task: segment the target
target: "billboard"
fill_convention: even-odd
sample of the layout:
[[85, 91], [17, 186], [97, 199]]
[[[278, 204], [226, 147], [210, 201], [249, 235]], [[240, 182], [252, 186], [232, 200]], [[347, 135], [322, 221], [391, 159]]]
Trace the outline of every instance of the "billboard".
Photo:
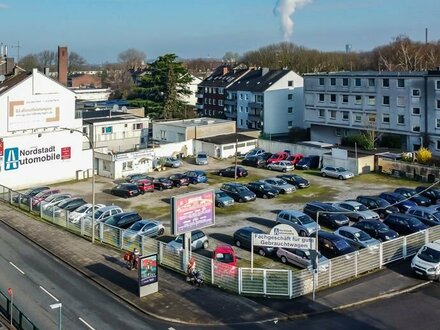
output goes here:
[[210, 226], [215, 224], [215, 197], [214, 190], [205, 190], [171, 197], [171, 228], [173, 236]]
[[8, 131], [14, 131], [21, 130], [42, 128], [58, 126], [60, 118], [60, 100], [56, 95], [50, 98], [46, 95], [30, 95], [23, 99], [11, 100], [8, 101]]
[[138, 273], [139, 285], [141, 287], [154, 283], [158, 282], [158, 275], [157, 254], [146, 256], [141, 256], [139, 259]]
[[254, 233], [253, 240], [253, 245], [260, 246], [279, 248], [279, 247], [284, 248], [293, 248], [305, 250], [314, 249], [315, 247], [315, 238], [307, 237], [302, 237], [290, 235], [280, 235], [258, 234]]

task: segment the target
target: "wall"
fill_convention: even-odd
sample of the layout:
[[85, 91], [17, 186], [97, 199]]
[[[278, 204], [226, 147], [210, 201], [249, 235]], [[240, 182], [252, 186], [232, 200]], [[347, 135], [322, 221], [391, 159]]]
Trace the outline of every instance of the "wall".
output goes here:
[[332, 156], [327, 154], [323, 155], [322, 164], [324, 166], [343, 167], [349, 171], [353, 172], [355, 174], [363, 174], [368, 173], [374, 170], [374, 156], [372, 155], [359, 157], [357, 163], [355, 158], [342, 159], [332, 158]]
[[291, 154], [297, 153], [301, 153], [305, 155], [322, 155], [326, 153], [330, 153], [331, 151], [329, 149], [319, 148], [308, 146], [298, 144], [294, 144], [282, 142], [265, 140], [259, 139], [258, 142], [258, 146], [263, 149], [269, 152], [274, 153], [285, 150], [290, 150]]
[[429, 167], [421, 165], [415, 163], [411, 163], [383, 158], [379, 156], [377, 159], [377, 170], [382, 173], [389, 174], [394, 176], [403, 177], [414, 179], [427, 182], [432, 182], [440, 177], [440, 168], [436, 167]]
[[70, 87], [78, 87], [82, 88], [87, 87], [102, 88], [101, 79], [100, 77], [94, 75], [90, 75], [84, 74], [85, 75], [73, 76], [69, 78], [70, 84], [69, 82]]

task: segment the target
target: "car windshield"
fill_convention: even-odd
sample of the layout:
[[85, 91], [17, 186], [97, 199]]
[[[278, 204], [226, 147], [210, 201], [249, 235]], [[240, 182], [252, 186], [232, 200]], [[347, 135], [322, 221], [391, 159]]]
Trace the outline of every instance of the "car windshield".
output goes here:
[[143, 223], [137, 222], [138, 223], [134, 223], [129, 229], [133, 230], [134, 231], [138, 231], [142, 229], [144, 225]]
[[265, 183], [259, 186], [261, 187], [261, 186], [265, 189], [272, 189], [272, 188], [269, 184]]
[[340, 167], [336, 168], [336, 171], [339, 172], [345, 172], [346, 170], [346, 169], [342, 167]]
[[382, 199], [378, 199], [377, 202], [377, 204], [381, 207], [386, 207], [390, 206], [390, 202], [389, 204], [387, 201]]
[[346, 249], [350, 247], [350, 246], [347, 241], [346, 241], [343, 239], [339, 239], [335, 241], [334, 242], [335, 246], [340, 250]]
[[238, 186], [236, 187], [237, 191], [241, 192], [245, 192], [248, 191], [246, 187], [242, 186]]
[[216, 195], [218, 198], [222, 198], [227, 196], [228, 195], [224, 192], [220, 192], [216, 193]]
[[419, 254], [418, 252], [418, 257], [423, 260], [432, 263], [439, 263], [440, 261], [440, 251], [432, 249], [432, 248], [425, 246], [420, 250]]
[[440, 221], [440, 212], [436, 212], [432, 214], [436, 219]]
[[276, 180], [275, 179], [275, 183], [278, 185], [283, 185], [287, 183], [283, 180], [281, 179], [280, 179]]
[[111, 217], [104, 222], [108, 225], [116, 225], [117, 221], [114, 217]]
[[205, 154], [200, 154], [199, 153], [198, 158], [204, 159], [207, 158], [207, 155]]
[[416, 193], [414, 191], [410, 190], [406, 190], [402, 193], [405, 194], [406, 194], [410, 196], [414, 196]]
[[298, 217], [299, 221], [303, 224], [307, 224], [315, 222], [314, 221], [310, 216], [306, 215], [303, 215]]
[[359, 232], [355, 232], [354, 235], [357, 238], [361, 241], [366, 241], [371, 239], [370, 235], [369, 235], [366, 233], [362, 231], [357, 231]]
[[58, 197], [60, 197], [56, 195], [53, 195], [49, 196], [46, 200], [47, 202], [51, 202], [52, 201]]
[[181, 244], [183, 243], [183, 237], [184, 236], [180, 235], [176, 237], [175, 242]]
[[368, 209], [367, 207], [362, 204], [358, 204], [360, 205], [355, 205], [353, 206], [354, 210], [359, 211], [367, 211]]
[[229, 253], [217, 253], [216, 256], [217, 261], [225, 263], [229, 263], [233, 262], [233, 255]]
[[400, 202], [404, 200], [405, 198], [403, 196], [397, 195], [393, 195], [389, 197], [392, 201], [393, 200]]
[[100, 217], [103, 213], [103, 211], [97, 210], [95, 213], [95, 219]]
[[375, 229], [376, 229], [381, 233], [385, 233], [389, 231], [389, 227], [382, 223], [377, 223], [377, 225], [375, 225]]
[[418, 219], [412, 218], [408, 218], [407, 221], [409, 225], [409, 226], [414, 228], [419, 226], [421, 223]]
[[79, 207], [79, 208], [74, 211], [78, 213], [83, 213], [87, 211], [90, 207], [90, 205], [86, 204], [83, 205]]
[[327, 205], [325, 211], [332, 212], [343, 212], [343, 210], [333, 207], [334, 206], [329, 205], [328, 207]]

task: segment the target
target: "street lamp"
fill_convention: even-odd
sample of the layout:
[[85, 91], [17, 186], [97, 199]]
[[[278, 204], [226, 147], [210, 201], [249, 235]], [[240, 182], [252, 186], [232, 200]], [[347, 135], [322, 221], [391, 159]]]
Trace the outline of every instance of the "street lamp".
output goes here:
[[94, 129], [92, 125], [92, 140], [89, 136], [89, 135], [82, 131], [77, 129], [60, 127], [58, 128], [62, 130], [67, 130], [71, 132], [71, 133], [75, 132], [79, 133], [83, 136], [86, 137], [92, 150], [92, 237], [91, 239], [93, 244], [95, 241], [95, 151], [94, 136], [93, 131]]
[[55, 303], [50, 305], [51, 309], [59, 309], [59, 330], [62, 330], [62, 303]]

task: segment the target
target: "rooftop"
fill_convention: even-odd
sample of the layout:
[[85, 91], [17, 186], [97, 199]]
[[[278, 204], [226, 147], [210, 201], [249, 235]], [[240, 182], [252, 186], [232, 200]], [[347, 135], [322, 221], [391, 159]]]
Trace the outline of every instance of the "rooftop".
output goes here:
[[291, 71], [289, 70], [277, 70], [259, 69], [250, 71], [228, 88], [228, 91], [241, 91], [262, 92], [269, 88], [269, 87]]
[[155, 121], [156, 124], [163, 124], [173, 126], [183, 127], [187, 127], [202, 126], [216, 124], [229, 123], [232, 121], [221, 119], [216, 118], [200, 117], [202, 118], [186, 119], [181, 120], [159, 121]]
[[[90, 118], [88, 119], [84, 118], [83, 121], [86, 124], [102, 123], [106, 122], [123, 121], [130, 120], [149, 119], [144, 117], [140, 117], [133, 115], [125, 113], [119, 113], [115, 114], [112, 110], [111, 112], [111, 116]], [[108, 111], [101, 111], [104, 112], [108, 113]]]
[[[308, 73], [304, 74], [304, 77], [315, 77], [326, 76], [330, 77], [334, 76], [339, 77], [397, 77], [422, 77], [427, 75], [429, 73], [426, 71], [416, 71], [412, 72], [404, 71], [339, 71], [337, 72], [328, 72], [312, 73]], [[440, 71], [436, 73], [440, 74]]]
[[237, 134], [233, 133], [235, 134], [220, 135], [202, 139], [198, 139], [198, 140], [219, 145], [225, 144], [229, 144], [238, 142], [238, 143], [246, 141], [256, 140], [256, 138], [241, 134]]

